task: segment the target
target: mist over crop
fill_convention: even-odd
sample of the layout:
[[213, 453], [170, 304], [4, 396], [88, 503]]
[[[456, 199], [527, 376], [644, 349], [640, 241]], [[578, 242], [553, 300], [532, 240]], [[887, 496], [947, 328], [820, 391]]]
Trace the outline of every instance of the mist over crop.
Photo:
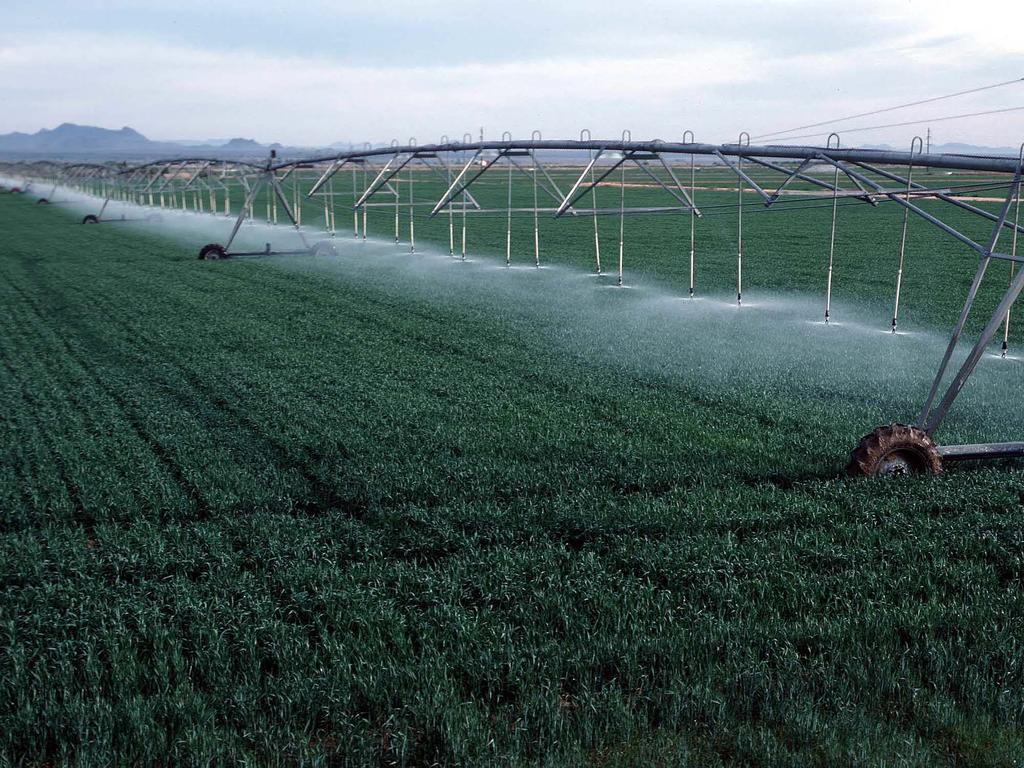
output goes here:
[[[267, 268], [332, 275], [339, 281], [357, 281], [394, 295], [489, 312], [515, 336], [530, 319], [530, 333], [537, 334], [537, 319], [554, 353], [596, 359], [654, 376], [768, 414], [796, 403], [824, 425], [837, 408], [863, 419], [865, 432], [878, 422], [915, 422], [948, 340], [948, 328], [928, 326], [906, 316], [897, 335], [890, 333], [886, 316], [842, 298], [841, 288], [835, 293], [830, 324], [823, 323], [824, 297], [794, 291], [781, 295], [747, 285], [742, 307], [729, 294], [699, 294], [692, 299], [673, 291], [648, 274], [617, 288], [614, 278], [560, 265], [515, 264], [508, 269], [499, 254], [471, 252], [468, 262], [452, 257], [428, 241], [419, 241], [417, 250], [373, 236], [364, 242], [340, 231], [333, 239], [314, 227], [301, 228], [309, 244], [326, 239], [334, 246], [336, 256], [255, 257]], [[1012, 353], [1005, 360], [991, 353], [983, 358], [937, 435], [942, 442], [1009, 439], [1024, 426], [1024, 419], [1006, 394], [1022, 374], [1021, 359]], [[141, 220], [147, 209], [111, 201], [104, 216], [169, 236], [196, 248], [202, 242], [224, 242], [235, 219], [161, 208], [159, 222]], [[245, 222], [236, 239], [234, 250], [302, 248], [302, 241], [292, 226]], [[96, 211], [97, 200], [68, 191], [62, 197], [83, 213]], [[950, 370], [966, 356], [972, 337], [963, 338]], [[631, 253], [632, 264], [643, 266], [642, 241]], [[222, 264], [205, 264], [196, 268], [231, 268]]]

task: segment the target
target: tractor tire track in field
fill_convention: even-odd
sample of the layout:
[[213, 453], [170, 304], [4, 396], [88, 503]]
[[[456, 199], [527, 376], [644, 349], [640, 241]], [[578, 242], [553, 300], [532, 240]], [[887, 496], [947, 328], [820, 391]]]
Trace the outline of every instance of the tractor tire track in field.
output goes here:
[[[0, 354], [3, 358], [3, 363], [13, 385], [18, 389], [21, 400], [30, 407], [24, 409], [27, 422], [31, 425], [54, 468], [71, 506], [71, 512], [77, 522], [83, 522], [84, 508], [81, 490], [69, 471], [67, 460], [57, 445], [51, 431], [43, 426], [41, 414], [52, 408], [52, 404], [37, 396], [38, 386], [33, 386], [20, 375], [15, 364], [17, 357], [15, 349], [8, 349], [9, 345], [25, 337], [25, 326], [15, 322], [0, 342]], [[30, 469], [18, 471], [24, 483], [21, 494], [27, 511], [35, 510], [36, 504], [29, 489], [42, 485], [37, 475], [33, 475]], [[14, 291], [19, 291], [10, 276], [5, 274], [9, 287]], [[9, 310], [7, 317], [11, 321], [15, 320], [15, 313]], [[38, 356], [25, 356], [26, 361], [39, 360]], [[11, 408], [11, 412], [21, 412], [22, 409]], [[26, 457], [30, 468], [32, 460]], [[58, 380], [52, 380], [55, 387]], [[40, 360], [39, 365], [44, 365]]]
[[[204, 382], [200, 375], [169, 356], [163, 361], [174, 368], [193, 391], [193, 397], [179, 390], [169, 376], [162, 382], [165, 386], [164, 392], [172, 398], [176, 405], [199, 421], [203, 420], [203, 410], [197, 407], [200, 395], [217, 410], [230, 416], [232, 424], [244, 428], [250, 441], [257, 442], [271, 456], [279, 467], [295, 471], [309, 484], [313, 499], [293, 500], [298, 510], [308, 514], [319, 514], [335, 508], [353, 517], [361, 517], [369, 508], [365, 501], [346, 496], [307, 468], [310, 463], [316, 464], [325, 457], [307, 446], [301, 447], [302, 455], [296, 458], [293, 451], [263, 432], [251, 415], [231, 403], [221, 394]], [[107, 309], [106, 319], [123, 332], [122, 340], [141, 357], [139, 350], [144, 348], [146, 342], [153, 348], [159, 347], [159, 340], [130, 325], [119, 307], [105, 294], [99, 303], [95, 292], [85, 296], [80, 287], [79, 292], [82, 299]], [[173, 466], [173, 477], [187, 490], [195, 489], [195, 493], [201, 495], [195, 484], [186, 481], [180, 467], [156, 441], [155, 455]], [[97, 382], [100, 378], [82, 356], [69, 351], [80, 365], [89, 370]], [[90, 333], [93, 343], [98, 344], [107, 340]], [[139, 424], [133, 424], [138, 434], [145, 431]], [[105, 353], [110, 353], [109, 344], [103, 343]], [[135, 362], [119, 355], [126, 362]], [[152, 449], [154, 441], [147, 441]], [[123, 410], [123, 401], [117, 399]], [[70, 350], [65, 339], [65, 348]]]
[[[437, 316], [407, 303], [360, 295], [360, 303], [379, 309], [379, 313], [354, 310], [351, 305], [343, 304], [347, 325], [361, 327], [362, 333], [379, 334], [383, 328], [404, 344], [415, 345], [432, 356], [442, 351], [452, 359], [468, 362], [471, 369], [490, 371], [492, 375], [521, 385], [520, 391], [536, 391], [540, 399], [575, 399], [581, 403], [592, 419], [605, 424], [617, 434], [628, 435], [635, 429], [627, 419], [609, 408], [609, 398], [601, 392], [580, 389], [576, 378], [559, 374], [542, 376], [516, 363], [523, 353], [512, 337], [502, 335], [487, 339], [492, 346], [485, 352], [446, 340], [443, 335], [417, 330], [392, 318], [415, 318], [420, 326], [438, 328]], [[727, 398], [697, 392], [662, 377], [627, 374], [629, 389], [662, 392], [667, 388], [679, 396], [706, 410], [721, 409]], [[324, 307], [324, 313], [338, 310], [337, 301], [320, 299], [322, 294], [301, 283], [297, 284], [288, 273], [266, 270], [259, 273], [265, 284], [272, 273], [276, 292], [294, 299], [297, 306], [313, 302]], [[749, 485], [769, 484], [787, 488], [798, 482], [813, 482], [829, 475], [827, 470], [809, 472], [784, 480], [779, 476], [766, 477], [756, 471], [743, 479]], [[607, 482], [625, 492], [635, 493], [644, 492], [657, 496], [672, 493], [686, 482], [660, 482], [653, 485], [622, 484], [620, 479], [608, 478]], [[745, 413], [748, 420], [777, 431], [781, 427], [776, 419], [756, 406], [744, 401], [732, 410], [738, 419]], [[216, 272], [218, 279], [226, 278], [246, 288], [252, 287], [251, 271], [244, 275], [235, 274], [233, 264]], [[206, 308], [208, 300], [201, 295], [191, 300], [175, 296], [186, 310], [184, 317]], [[416, 387], [422, 383], [415, 368], [395, 371], [397, 378]], [[191, 381], [209, 396], [211, 391], [193, 370]], [[260, 306], [255, 300], [239, 308], [241, 314]], [[789, 433], [803, 429], [803, 425], [790, 424]], [[238, 419], [247, 417], [236, 408], [231, 411]], [[432, 499], [426, 499], [427, 507], [437, 503]], [[171, 297], [168, 293], [160, 293], [164, 301]], [[110, 316], [119, 317], [122, 313], [115, 310]], [[502, 349], [507, 354], [496, 354], [495, 349]]]
[[[346, 306], [346, 322], [356, 324], [366, 332], [379, 334], [382, 328], [390, 331], [392, 336], [417, 343], [424, 350], [434, 354], [441, 349], [450, 357], [472, 363], [474, 369], [500, 373], [504, 379], [520, 382], [526, 387], [537, 391], [540, 399], [570, 395], [589, 402], [589, 412], [621, 434], [629, 433], [632, 429], [627, 421], [607, 411], [607, 400], [588, 392], [585, 398], [579, 398], [580, 392], [563, 376], [542, 378], [507, 361], [512, 356], [474, 352], [423, 332], [416, 332], [390, 319], [398, 314], [413, 315], [425, 323], [436, 325], [437, 319], [425, 311], [413, 311], [382, 300], [368, 299], [364, 302], [382, 310], [378, 316], [367, 312], [357, 313]], [[213, 404], [247, 425], [264, 440], [271, 440], [270, 436], [260, 430], [250, 415], [211, 388], [197, 372], [174, 363], [184, 378]], [[404, 497], [402, 501], [427, 508], [445, 503], [445, 498], [433, 493], [420, 497]], [[663, 495], [675, 492], [677, 484], [662, 484], [655, 486], [638, 486], [624, 489], [629, 492], [647, 492], [653, 495]], [[146, 339], [157, 345], [160, 341], [121, 321], [114, 321], [120, 323], [129, 339]], [[397, 378], [417, 387], [422, 383], [415, 369], [397, 371]], [[295, 299], [308, 301], [309, 291], [305, 287], [290, 287], [281, 293], [294, 294]], [[191, 310], [206, 308], [203, 301], [182, 301], [183, 306]], [[305, 446], [304, 450], [309, 460], [317, 461], [324, 456]], [[233, 279], [248, 287], [251, 282], [232, 275]], [[194, 403], [182, 399], [182, 406], [194, 408]], [[288, 452], [284, 446], [274, 442], [277, 451]], [[488, 498], [494, 499], [494, 490], [488, 492]], [[111, 317], [120, 317], [120, 313], [112, 313]], [[301, 464], [291, 461], [293, 465], [301, 468]], [[517, 350], [516, 345], [510, 344], [511, 350]]]
[[[11, 379], [19, 389], [22, 401], [31, 407], [26, 409], [30, 420], [57, 472], [71, 505], [71, 511], [76, 522], [89, 522], [82, 518], [84, 511], [80, 489], [71, 476], [64, 455], [57, 447], [50, 430], [45, 429], [40, 419], [40, 411], [46, 409], [47, 403], [34, 394], [34, 389], [21, 379], [12, 363], [9, 355], [3, 351], [3, 364]], [[27, 486], [21, 491], [30, 511], [35, 505]]]
[[[409, 301], [379, 299], [363, 294], [359, 304], [381, 309], [378, 315], [359, 311], [346, 305], [347, 317], [369, 332], [379, 332], [382, 327], [407, 342], [413, 342], [427, 353], [443, 352], [447, 357], [472, 363], [473, 367], [490, 371], [504, 379], [538, 391], [540, 395], [562, 400], [575, 399], [581, 402], [591, 417], [624, 434], [632, 431], [632, 425], [619, 414], [608, 409], [609, 401], [603, 393], [580, 389], [578, 380], [568, 375], [541, 375], [516, 364], [523, 349], [507, 336], [488, 337], [489, 351], [483, 352], [447, 340], [441, 335], [411, 328], [393, 319], [400, 316], [417, 318], [419, 326], [439, 327], [437, 316]], [[816, 430], [801, 422], [780, 423], [776, 417], [747, 400], [699, 392], [671, 377], [616, 370], [615, 374], [625, 377], [631, 390], [640, 390], [661, 395], [667, 392], [709, 411], [728, 411], [736, 416], [738, 423], [752, 423], [771, 431], [785, 430], [788, 439], [800, 433], [813, 436]], [[789, 477], [752, 475], [743, 479], [751, 487], [764, 482], [787, 490], [797, 483], [822, 480], [833, 476], [827, 469]], [[276, 289], [295, 298], [297, 302], [308, 302], [311, 298], [307, 287], [282, 280]], [[412, 384], [420, 383], [415, 372], [400, 372], [404, 380]], [[222, 270], [219, 276], [229, 276], [246, 286], [251, 283], [240, 276]], [[842, 399], [853, 405], [864, 401], [852, 393]], [[674, 488], [649, 490], [656, 495], [673, 492]]]
[[[75, 509], [81, 506], [80, 501], [77, 497], [77, 488], [69, 476], [64, 462], [57, 452], [47, 431], [43, 430], [34, 409], [28, 409], [29, 416], [25, 421], [35, 433], [52, 461], [67, 495]], [[31, 511], [37, 507], [30, 489], [42, 484], [33, 475], [31, 469], [33, 462], [31, 456], [23, 456], [21, 461], [14, 468], [16, 477], [20, 480], [20, 493], [25, 511]], [[2, 353], [3, 363], [12, 383], [18, 388], [22, 401], [28, 405], [32, 402], [27, 396], [27, 387], [18, 377], [6, 354]], [[28, 521], [19, 526], [14, 526], [12, 521], [6, 520], [3, 525], [8, 532], [23, 529], [29, 526]]]
[[[197, 517], [201, 520], [206, 519], [210, 516], [211, 508], [201, 489], [187, 477], [181, 466], [166, 448], [146, 427], [142, 420], [122, 395], [104, 381], [93, 365], [68, 342], [67, 337], [50, 328], [65, 354], [74, 361], [87, 377], [116, 404], [124, 415], [126, 422], [138, 439], [147, 445], [155, 458], [179, 486], [187, 497], [194, 500]], [[19, 293], [25, 303], [45, 325], [44, 312], [40, 307], [38, 300], [23, 289], [15, 285], [14, 290]]]
[[[70, 413], [76, 414], [81, 427], [86, 434], [100, 445], [111, 442], [111, 434], [97, 421], [95, 404], [91, 405], [84, 399], [82, 388], [76, 385], [79, 379], [86, 387], [91, 378], [80, 371], [76, 371], [74, 365], [58, 365], [54, 356], [36, 356], [39, 365], [47, 370], [54, 389], [61, 392], [60, 402], [68, 405]], [[134, 508], [141, 508], [145, 506], [139, 489], [131, 482], [132, 478], [119, 462], [111, 466], [122, 480], [132, 499]], [[36, 311], [31, 317], [43, 325], [43, 329], [56, 340], [56, 334], [44, 322]], [[24, 298], [25, 292], [8, 279], [10, 287]], [[32, 353], [35, 349], [24, 352], [24, 359], [33, 359]], [[24, 301], [19, 309], [26, 310], [32, 309]], [[19, 329], [26, 329], [30, 323], [19, 323]], [[43, 339], [42, 329], [37, 329], [38, 339]]]
[[[62, 362], [63, 366], [50, 357], [40, 359], [40, 366], [48, 372], [55, 392], [60, 392], [58, 402], [67, 407], [68, 418], [76, 418], [78, 427], [100, 447], [106, 448], [117, 447], [108, 445], [111, 441], [111, 433], [100, 425], [95, 418], [96, 406], [88, 402], [82, 388], [88, 388], [85, 392], [89, 394], [96, 392], [90, 385], [95, 381], [87, 372], [79, 370], [65, 358]], [[133, 508], [145, 508], [145, 503], [140, 490], [132, 481], [132, 476], [120, 461], [111, 465], [121, 480], [122, 486], [132, 498]], [[47, 328], [51, 336], [55, 336], [51, 329]], [[88, 505], [83, 502], [83, 508], [87, 510]], [[82, 386], [76, 386], [80, 381]]]
[[[438, 327], [438, 318], [426, 310], [415, 309], [411, 303], [373, 298], [363, 294], [359, 303], [381, 309], [377, 314], [357, 310], [350, 306], [344, 306], [347, 318], [368, 332], [379, 332], [381, 328], [387, 329], [393, 336], [415, 344], [428, 353], [443, 352], [446, 356], [471, 363], [477, 368], [490, 371], [506, 380], [516, 382], [550, 395], [569, 396], [586, 402], [588, 411], [598, 419], [620, 430], [627, 430], [629, 426], [627, 422], [607, 410], [608, 401], [599, 394], [579, 390], [577, 381], [567, 376], [542, 376], [534, 372], [526, 372], [513, 361], [523, 349], [505, 336], [487, 338], [489, 352], [479, 352], [446, 340], [441, 334], [433, 335], [415, 330], [393, 319], [397, 315], [416, 318], [422, 324]], [[275, 288], [282, 293], [290, 294], [298, 301], [309, 301], [308, 287], [284, 282]], [[415, 372], [397, 371], [401, 379], [411, 384], [418, 384], [420, 380]], [[634, 385], [654, 389], [660, 384], [633, 380]], [[252, 285], [241, 276], [226, 274], [244, 285]], [[691, 392], [679, 390], [679, 394], [691, 399]], [[440, 330], [448, 328], [441, 324]]]

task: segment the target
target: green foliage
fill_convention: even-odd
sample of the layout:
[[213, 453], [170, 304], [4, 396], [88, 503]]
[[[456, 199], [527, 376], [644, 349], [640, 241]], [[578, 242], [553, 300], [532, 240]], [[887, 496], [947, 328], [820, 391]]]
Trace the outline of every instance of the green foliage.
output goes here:
[[[1014, 469], [992, 467], [891, 484], [839, 480], [844, 453], [881, 413], [874, 398], [814, 381], [798, 387], [783, 374], [709, 389], [701, 374], [644, 368], [558, 339], [558, 313], [454, 289], [431, 296], [360, 269], [347, 278], [313, 260], [197, 263], [194, 249], [120, 226], [77, 227], [58, 210], [2, 199], [6, 244], [0, 256], [0, 511], [0, 760], [20, 764], [599, 765], [1007, 765], [1024, 759], [1024, 669], [1021, 664], [1024, 478]], [[931, 303], [921, 298], [916, 322], [947, 318], [970, 275], [960, 251], [936, 248]], [[787, 276], [818, 273], [819, 246], [801, 245], [793, 231], [794, 258], [752, 267], [751, 290], [775, 290]], [[475, 248], [501, 251], [504, 221], [474, 222]], [[652, 247], [649, 276], [671, 282], [679, 252]], [[587, 222], [568, 222], [585, 242], [544, 256], [585, 267]], [[851, 267], [846, 286], [857, 299], [889, 279], [870, 271], [856, 281]], [[435, 220], [420, 236], [446, 243], [447, 222]], [[749, 250], [767, 249], [769, 216]]]

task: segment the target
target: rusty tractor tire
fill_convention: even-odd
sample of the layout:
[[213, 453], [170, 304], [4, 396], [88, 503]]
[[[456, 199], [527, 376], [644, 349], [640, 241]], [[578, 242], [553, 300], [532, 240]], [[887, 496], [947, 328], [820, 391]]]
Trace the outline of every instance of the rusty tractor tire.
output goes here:
[[848, 476], [881, 477], [904, 476], [912, 474], [938, 474], [942, 472], [942, 461], [935, 445], [927, 433], [917, 427], [903, 424], [894, 423], [879, 427], [863, 437], [851, 454], [847, 469]]
[[96, 224], [100, 221], [97, 216], [90, 214], [85, 216], [82, 220], [82, 225], [89, 224]]
[[15, 186], [10, 188], [9, 193], [12, 194], [21, 194], [23, 190], [19, 187]]
[[42, 197], [43, 198], [39, 198], [36, 202], [37, 205], [44, 205], [49, 204], [49, 202], [48, 198]]
[[201, 260], [218, 260], [230, 258], [225, 248], [219, 244], [213, 243], [205, 245], [200, 251], [198, 258]]

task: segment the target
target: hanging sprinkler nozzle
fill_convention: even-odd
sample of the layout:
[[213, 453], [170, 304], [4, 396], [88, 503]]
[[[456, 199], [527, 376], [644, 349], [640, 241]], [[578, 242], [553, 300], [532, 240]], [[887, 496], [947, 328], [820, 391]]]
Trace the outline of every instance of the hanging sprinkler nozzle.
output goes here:
[[1004, 359], [1007, 357], [1008, 347], [1008, 341], [1004, 340], [1001, 347], [1001, 358]]
[[891, 323], [891, 333], [896, 335], [897, 331], [897, 318], [894, 316]]

